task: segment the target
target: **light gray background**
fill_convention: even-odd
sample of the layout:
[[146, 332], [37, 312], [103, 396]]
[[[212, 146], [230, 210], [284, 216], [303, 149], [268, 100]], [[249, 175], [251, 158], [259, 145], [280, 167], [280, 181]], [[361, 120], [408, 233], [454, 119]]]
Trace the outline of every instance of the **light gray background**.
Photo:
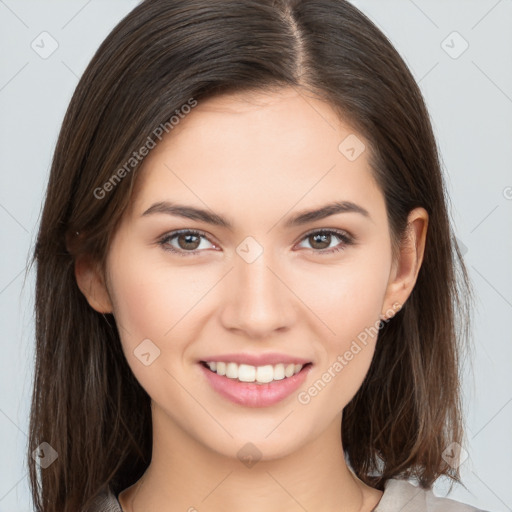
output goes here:
[[[469, 492], [457, 486], [449, 497], [493, 511], [512, 510], [512, 337], [510, 329], [512, 297], [512, 0], [354, 0], [354, 4], [366, 13], [393, 42], [410, 67], [426, 98], [440, 147], [451, 203], [453, 220], [478, 297], [474, 320], [475, 350], [473, 364], [468, 364], [464, 384], [468, 444], [464, 447], [470, 455], [460, 468]], [[33, 271], [24, 282], [28, 253], [32, 251], [52, 155], [63, 115], [79, 78], [97, 47], [118, 21], [139, 2], [132, 0], [95, 0], [39, 1], [0, 0], [0, 39], [1, 55], [0, 78], [0, 224], [2, 233], [0, 276], [1, 352], [0, 373], [0, 512], [31, 511], [25, 460], [33, 362]], [[53, 54], [43, 59], [30, 45], [38, 45], [40, 52], [51, 50], [52, 37], [59, 46]], [[446, 496], [446, 480], [437, 481], [434, 488], [437, 494]]]

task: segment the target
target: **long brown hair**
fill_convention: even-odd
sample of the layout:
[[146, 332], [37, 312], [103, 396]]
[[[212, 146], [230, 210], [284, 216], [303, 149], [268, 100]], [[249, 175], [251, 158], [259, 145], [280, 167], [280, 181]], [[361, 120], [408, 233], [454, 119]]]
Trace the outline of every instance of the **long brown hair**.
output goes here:
[[[145, 0], [129, 13], [104, 40], [81, 78], [67, 110], [55, 149], [38, 236], [32, 259], [37, 265], [36, 294], [36, 358], [28, 452], [29, 474], [35, 509], [40, 512], [76, 512], [109, 485], [116, 493], [134, 483], [144, 472], [151, 459], [152, 435], [150, 398], [134, 377], [124, 357], [114, 316], [93, 311], [77, 286], [73, 268], [77, 256], [87, 254], [103, 269], [110, 240], [131, 197], [139, 163], [131, 160], [143, 145], [159, 142], [157, 127], [171, 128], [170, 119], [188, 103], [228, 92], [275, 90], [286, 86], [314, 94], [325, 101], [370, 142], [371, 169], [385, 197], [393, 243], [398, 243], [405, 232], [408, 212], [420, 205], [429, 213], [429, 227], [423, 263], [413, 292], [397, 315], [381, 328], [373, 362], [362, 385], [343, 413], [342, 436], [346, 457], [359, 479], [382, 491], [388, 478], [414, 478], [427, 489], [442, 474], [460, 483], [459, 470], [443, 461], [443, 451], [453, 442], [463, 445], [463, 424], [459, 372], [463, 348], [468, 346], [470, 293], [469, 279], [451, 229], [440, 162], [429, 116], [420, 91], [406, 65], [385, 35], [362, 13], [345, 0]], [[31, 453], [45, 441], [59, 456], [49, 467], [38, 466]]]

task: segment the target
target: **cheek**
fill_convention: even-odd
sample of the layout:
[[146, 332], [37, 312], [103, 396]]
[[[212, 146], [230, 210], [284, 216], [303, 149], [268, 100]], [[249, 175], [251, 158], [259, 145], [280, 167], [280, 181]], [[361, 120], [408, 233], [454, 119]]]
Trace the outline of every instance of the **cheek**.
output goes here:
[[[179, 273], [152, 261], [142, 252], [132, 247], [123, 249], [121, 245], [112, 255], [109, 271], [111, 293], [114, 297], [115, 317], [126, 357], [135, 372], [138, 367], [134, 352], [143, 340], [151, 340], [162, 353], [170, 348], [179, 350], [174, 344], [164, 347], [163, 343], [172, 337], [173, 330], [197, 299], [193, 286], [183, 280]], [[119, 257], [120, 253], [128, 256]]]
[[300, 280], [296, 280], [296, 293], [327, 328], [331, 339], [330, 345], [339, 345], [340, 350], [351, 339], [367, 327], [373, 325], [381, 313], [389, 277], [390, 261], [385, 251], [375, 248], [375, 250], [355, 251], [331, 265], [319, 265], [300, 268]]
[[379, 251], [368, 251], [346, 260], [338, 266], [317, 270], [303, 280], [302, 295], [308, 298], [306, 302], [327, 329], [322, 328], [323, 336], [320, 350], [322, 356], [313, 379], [298, 398], [299, 403], [310, 406], [310, 413], [318, 407], [318, 411], [329, 411], [332, 417], [343, 409], [359, 389], [371, 364], [378, 336], [380, 320], [386, 288], [388, 282], [390, 258], [379, 257]]
[[180, 277], [177, 273], [151, 264], [141, 257], [137, 258], [134, 251], [133, 257], [118, 259], [110, 272], [112, 284], [112, 292], [115, 298], [115, 318], [120, 336], [122, 348], [126, 359], [136, 379], [149, 395], [158, 403], [164, 403], [171, 395], [175, 397], [180, 391], [165, 369], [175, 367], [182, 358], [184, 348], [179, 340], [184, 338], [179, 331], [186, 322], [187, 311], [198, 300], [197, 296], [191, 297], [194, 293]]
[[[201, 319], [210, 312], [203, 311], [207, 300], [202, 300], [214, 287], [218, 279], [217, 275], [201, 273], [193, 267], [174, 267], [160, 255], [156, 259], [150, 250], [120, 244], [112, 251], [109, 263], [110, 291], [114, 298], [115, 316], [125, 357], [136, 378], [149, 394], [154, 397], [158, 395], [158, 390], [165, 389], [169, 392], [169, 376], [164, 370], [181, 373], [189, 354], [188, 348], [198, 336], [196, 332], [202, 324]], [[149, 353], [150, 364], [145, 366], [142, 354]]]

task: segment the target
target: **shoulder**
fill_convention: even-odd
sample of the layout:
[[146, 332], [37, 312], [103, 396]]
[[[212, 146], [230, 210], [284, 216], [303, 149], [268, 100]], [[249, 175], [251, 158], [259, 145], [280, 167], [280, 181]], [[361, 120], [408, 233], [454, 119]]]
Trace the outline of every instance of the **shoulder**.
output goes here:
[[115, 495], [109, 487], [101, 493], [97, 495], [91, 504], [84, 510], [81, 512], [122, 512], [121, 507]]
[[[391, 479], [386, 482], [384, 492], [379, 503], [373, 512], [483, 512], [487, 512], [467, 504], [461, 503], [448, 498], [436, 497], [431, 490], [425, 490], [420, 488], [405, 480]], [[97, 496], [93, 502], [84, 512], [123, 512], [116, 497], [110, 488]]]
[[379, 503], [373, 512], [480, 512], [486, 512], [467, 504], [462, 503], [454, 500], [435, 496], [431, 490], [425, 490], [405, 480], [391, 479], [385, 483], [383, 494]]

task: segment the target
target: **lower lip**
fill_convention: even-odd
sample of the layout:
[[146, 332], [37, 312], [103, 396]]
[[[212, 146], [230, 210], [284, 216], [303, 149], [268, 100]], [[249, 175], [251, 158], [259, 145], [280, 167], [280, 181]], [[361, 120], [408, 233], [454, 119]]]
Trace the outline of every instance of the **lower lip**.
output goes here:
[[312, 366], [311, 363], [303, 367], [300, 372], [290, 377], [264, 384], [249, 383], [241, 382], [237, 379], [233, 379], [219, 375], [199, 363], [199, 364], [212, 388], [221, 395], [234, 403], [248, 407], [266, 407], [275, 404], [288, 397], [302, 385], [306, 378]]

